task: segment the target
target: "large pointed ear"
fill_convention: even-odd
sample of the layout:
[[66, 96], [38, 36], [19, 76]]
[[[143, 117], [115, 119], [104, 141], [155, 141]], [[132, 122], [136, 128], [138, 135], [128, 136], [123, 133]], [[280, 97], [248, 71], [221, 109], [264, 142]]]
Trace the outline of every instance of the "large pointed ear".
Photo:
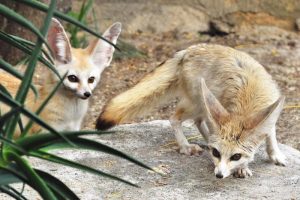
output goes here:
[[[110, 63], [112, 59], [115, 48], [112, 45], [105, 41], [100, 39], [98, 39], [89, 44], [88, 48], [87, 46], [87, 50], [90, 54], [91, 56], [93, 61], [97, 66], [105, 68], [105, 67], [109, 66]], [[111, 27], [106, 30], [102, 36], [106, 39], [114, 44], [116, 44], [118, 38], [121, 31], [121, 24], [122, 23], [116, 22]]]
[[72, 58], [71, 57], [71, 48], [69, 40], [65, 31], [63, 27], [57, 19], [53, 18], [52, 19], [51, 24], [47, 35], [47, 39], [53, 54], [54, 58], [58, 61], [65, 64], [70, 62]]
[[282, 96], [274, 103], [266, 108], [255, 114], [254, 114], [245, 120], [244, 124], [244, 128], [250, 130], [248, 129], [253, 129], [263, 127], [267, 127], [274, 126], [276, 123], [283, 108], [285, 97]]
[[221, 104], [217, 99], [207, 87], [205, 82], [203, 78], [202, 77], [200, 81], [201, 83], [201, 93], [200, 98], [202, 98], [202, 102], [204, 103], [204, 107], [208, 118], [208, 120], [212, 120], [216, 123], [218, 124], [222, 124], [228, 118], [230, 114], [228, 112]]

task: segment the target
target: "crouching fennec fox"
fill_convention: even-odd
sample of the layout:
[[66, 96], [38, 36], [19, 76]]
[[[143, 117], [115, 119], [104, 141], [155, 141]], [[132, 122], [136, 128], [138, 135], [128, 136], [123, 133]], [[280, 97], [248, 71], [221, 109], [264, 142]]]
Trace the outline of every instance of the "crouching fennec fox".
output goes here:
[[149, 111], [153, 107], [176, 95], [180, 97], [180, 101], [177, 107], [175, 115], [171, 117], [170, 121], [175, 133], [176, 139], [180, 148], [180, 152], [186, 154], [196, 154], [201, 151], [200, 147], [194, 144], [189, 144], [182, 131], [181, 124], [185, 119], [193, 119], [199, 130], [207, 142], [215, 165], [215, 174], [217, 178], [225, 178], [232, 174], [238, 177], [245, 177], [253, 175], [246, 165], [253, 160], [255, 151], [264, 140], [267, 144], [267, 151], [270, 158], [275, 164], [285, 165], [285, 157], [281, 152], [277, 145], [275, 125], [284, 104], [284, 97], [281, 97], [276, 84], [271, 77], [259, 63], [247, 54], [224, 46], [204, 44], [200, 44], [188, 48], [175, 54], [174, 58], [168, 60], [150, 74], [145, 77], [134, 87], [112, 99], [106, 106], [96, 122], [96, 129], [106, 129]]
[[[88, 99], [91, 95], [93, 90], [99, 81], [102, 72], [111, 62], [114, 50], [114, 47], [105, 41], [98, 39], [93, 42], [85, 49], [75, 49], [70, 46], [69, 40], [61, 24], [56, 19], [52, 19], [52, 22], [48, 32], [47, 39], [54, 55], [56, 69], [61, 76], [67, 74], [63, 83], [54, 96], [47, 105], [41, 114], [41, 118], [59, 131], [68, 130], [79, 130], [83, 119], [88, 109]], [[39, 89], [39, 96], [37, 101], [31, 91], [24, 105], [32, 111], [36, 111], [42, 102], [46, 99], [58, 82], [59, 80], [55, 74], [50, 72], [45, 74], [41, 75], [45, 83]], [[6, 87], [12, 95], [15, 95], [20, 84], [20, 80], [5, 72], [0, 72], [0, 83]], [[121, 23], [116, 23], [104, 32], [103, 37], [115, 44], [121, 31]], [[8, 111], [8, 107], [0, 103], [0, 108], [2, 113]], [[34, 125], [30, 133], [42, 130], [41, 127]], [[26, 124], [28, 120], [25, 118], [21, 120]], [[19, 135], [18, 129], [16, 135]]]

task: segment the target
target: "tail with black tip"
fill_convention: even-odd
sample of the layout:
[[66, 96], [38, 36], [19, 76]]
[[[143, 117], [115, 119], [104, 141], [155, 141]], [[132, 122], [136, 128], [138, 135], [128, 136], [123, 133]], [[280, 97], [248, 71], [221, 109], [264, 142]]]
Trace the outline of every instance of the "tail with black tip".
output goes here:
[[174, 97], [178, 89], [178, 74], [180, 69], [179, 66], [186, 51], [181, 51], [176, 54], [174, 58], [168, 60], [156, 69], [151, 73], [146, 76], [136, 85], [132, 88], [120, 94], [111, 100], [104, 108], [102, 112], [98, 118], [96, 124], [96, 128], [100, 130], [104, 130], [126, 121], [142, 115], [150, 111], [155, 107], [167, 101], [170, 97]]

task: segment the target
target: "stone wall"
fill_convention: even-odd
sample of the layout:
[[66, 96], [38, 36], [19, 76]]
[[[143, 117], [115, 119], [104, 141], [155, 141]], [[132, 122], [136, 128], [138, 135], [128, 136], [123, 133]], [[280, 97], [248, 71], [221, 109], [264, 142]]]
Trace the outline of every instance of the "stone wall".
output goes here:
[[102, 21], [106, 26], [114, 21], [120, 21], [127, 26], [124, 27], [125, 32], [130, 33], [138, 31], [144, 31], [153, 33], [177, 30], [181, 32], [201, 32], [210, 31], [212, 26], [225, 32], [234, 31], [250, 27], [253, 25], [269, 25], [291, 30], [295, 30], [296, 26], [296, 21], [300, 16], [300, 0], [209, 0], [154, 0], [150, 1], [144, 0], [96, 0], [97, 8], [98, 20]]

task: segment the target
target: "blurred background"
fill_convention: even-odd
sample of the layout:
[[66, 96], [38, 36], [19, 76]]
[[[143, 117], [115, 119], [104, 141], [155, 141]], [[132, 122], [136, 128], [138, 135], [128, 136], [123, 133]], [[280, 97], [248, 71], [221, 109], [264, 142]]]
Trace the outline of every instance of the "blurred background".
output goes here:
[[[248, 53], [260, 62], [274, 78], [277, 82], [282, 92], [286, 97], [286, 106], [278, 123], [278, 137], [280, 142], [290, 145], [300, 150], [300, 34], [300, 0], [187, 0], [183, 1], [179, 0], [87, 0], [83, 1], [75, 0], [58, 0], [58, 9], [81, 21], [98, 32], [102, 32], [117, 20], [123, 24], [123, 29], [119, 45], [123, 52], [117, 52], [111, 65], [102, 75], [102, 80], [91, 101], [91, 106], [84, 127], [90, 129], [94, 128], [94, 123], [102, 108], [108, 100], [137, 83], [144, 75], [151, 71], [160, 63], [172, 56], [175, 52], [197, 43], [211, 43], [227, 45]], [[11, 7], [32, 20], [36, 24], [40, 26], [43, 22], [42, 13], [28, 9], [24, 6], [9, 0], [0, 0], [0, 2]], [[174, 97], [172, 102], [135, 121], [147, 121], [157, 119], [168, 119], [174, 110], [177, 101]], [[86, 46], [91, 36], [65, 23], [66, 29], [72, 38], [72, 46], [81, 47]], [[0, 47], [1, 57], [11, 62], [17, 63], [25, 56], [0, 40]], [[14, 34], [21, 35], [30, 40], [36, 40], [28, 32], [17, 25], [5, 19], [0, 18], [1, 29]], [[48, 0], [41, 0], [46, 4]]]

